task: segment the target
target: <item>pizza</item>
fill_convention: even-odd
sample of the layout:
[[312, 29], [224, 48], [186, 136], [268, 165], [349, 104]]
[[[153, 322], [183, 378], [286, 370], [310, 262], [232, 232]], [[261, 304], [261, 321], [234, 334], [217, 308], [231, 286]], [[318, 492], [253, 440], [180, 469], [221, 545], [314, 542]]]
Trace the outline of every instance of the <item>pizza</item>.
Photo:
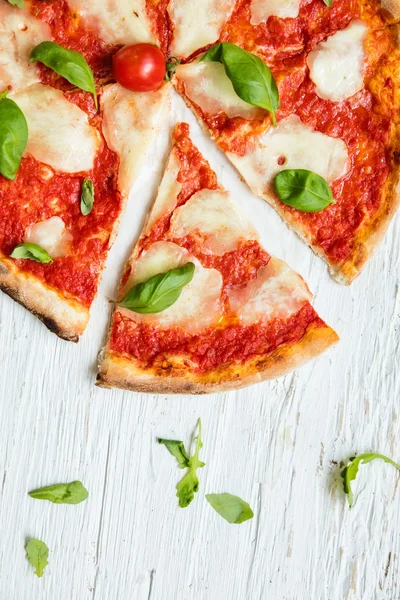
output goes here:
[[[102, 353], [97, 384], [107, 387], [113, 386], [139, 391], [163, 393], [201, 393], [234, 388], [282, 375], [321, 353], [338, 339], [337, 335], [318, 315], [310, 303], [312, 296], [304, 280], [281, 260], [271, 256], [261, 245], [257, 231], [229, 194], [219, 184], [215, 174], [190, 139], [188, 124], [182, 123], [176, 126], [172, 148], [158, 194], [143, 231], [123, 274], [119, 297], [112, 321], [108, 344]], [[172, 303], [164, 302], [173, 293]]]
[[[111, 71], [107, 61], [123, 37], [113, 36], [113, 20], [108, 18], [110, 31], [103, 29], [102, 39], [95, 30], [89, 30], [73, 11], [74, 3], [41, 1], [25, 2], [25, 8], [13, 7], [4, 0], [0, 0], [0, 43], [2, 50], [0, 65], [0, 91], [9, 90], [7, 98], [16, 103], [25, 116], [29, 133], [26, 148], [15, 179], [0, 176], [0, 288], [34, 313], [53, 331], [66, 340], [77, 341], [88, 321], [90, 307], [96, 295], [100, 277], [123, 207], [136, 176], [140, 173], [142, 158], [157, 132], [168, 105], [166, 87], [144, 94], [134, 93], [109, 80]], [[48, 40], [84, 54], [93, 70], [99, 99], [98, 111], [92, 95], [77, 88], [42, 64], [29, 62], [31, 50]], [[10, 257], [14, 249], [22, 244], [33, 244], [45, 249], [48, 262]], [[90, 214], [81, 214], [82, 183], [86, 180], [94, 186], [94, 202]], [[135, 39], [127, 35], [126, 40]]]
[[[399, 0], [201, 0], [24, 0], [0, 0], [0, 288], [40, 318], [48, 328], [65, 340], [77, 341], [87, 325], [90, 311], [123, 210], [156, 135], [167, 124], [170, 92], [181, 95], [204, 129], [225, 154], [254, 194], [267, 201], [315, 252], [327, 262], [331, 274], [339, 283], [349, 283], [358, 275], [384, 233], [397, 208], [400, 155], [399, 64], [398, 28], [400, 9]], [[152, 212], [125, 271], [107, 345], [102, 355], [98, 384], [139, 390], [200, 392], [231, 388], [277, 376], [311, 359], [337, 340], [336, 334], [318, 316], [310, 304], [311, 295], [302, 278], [261, 247], [256, 229], [218, 182], [213, 171], [190, 140], [187, 124], [176, 126], [172, 151]]]
[[[240, 0], [236, 2], [207, 1], [209, 14], [218, 14], [218, 25], [206, 44], [220, 42], [224, 46], [234, 45], [258, 57], [269, 67], [277, 86], [278, 105], [275, 114], [244, 101], [237, 94], [232, 75], [238, 79], [248, 77], [244, 61], [228, 77], [226, 60], [204, 60], [204, 48], [195, 48], [194, 41], [184, 44], [182, 26], [176, 26], [175, 47], [183, 60], [176, 72], [175, 84], [206, 130], [226, 154], [255, 195], [265, 199], [314, 251], [328, 263], [331, 276], [340, 283], [349, 283], [356, 277], [382, 237], [398, 205], [399, 141], [399, 73], [398, 27], [392, 25], [400, 19], [400, 3], [395, 0], [386, 1], [344, 0], [329, 2], [318, 0]], [[334, 201], [320, 212], [303, 212], [283, 202], [276, 192], [274, 181], [280, 171], [301, 169], [316, 173], [329, 184]], [[206, 34], [195, 15], [197, 8], [186, 3], [172, 2], [172, 6], [185, 4], [203, 47]]]

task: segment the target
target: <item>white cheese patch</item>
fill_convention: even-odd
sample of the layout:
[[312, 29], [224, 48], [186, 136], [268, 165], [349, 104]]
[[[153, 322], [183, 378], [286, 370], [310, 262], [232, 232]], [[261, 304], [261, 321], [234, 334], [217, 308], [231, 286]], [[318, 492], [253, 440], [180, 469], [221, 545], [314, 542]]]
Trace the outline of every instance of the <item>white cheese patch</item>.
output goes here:
[[221, 190], [201, 190], [193, 195], [188, 202], [176, 210], [171, 220], [171, 225], [168, 234], [170, 238], [181, 238], [191, 233], [200, 234], [202, 241], [202, 249], [216, 255], [223, 255], [238, 248], [241, 240], [258, 240], [258, 234], [246, 216], [233, 201], [228, 192]]
[[362, 21], [352, 21], [346, 29], [337, 32], [321, 43], [308, 55], [307, 62], [310, 72], [310, 77], [315, 84], [317, 95], [323, 99], [340, 102], [354, 95], [364, 87], [364, 71], [366, 55], [364, 47], [364, 42], [368, 29]]
[[133, 264], [130, 276], [124, 288], [126, 292], [136, 284], [140, 283], [147, 280], [154, 275], [164, 272], [177, 267], [191, 260], [190, 256], [187, 250], [171, 242], [159, 241], [154, 243], [146, 250], [139, 257]]
[[202, 0], [198, 3], [193, 0], [171, 0], [169, 6], [168, 10], [174, 29], [172, 43], [170, 51], [170, 55], [182, 56], [187, 57], [197, 50], [217, 41], [221, 31], [225, 23], [229, 18], [237, 0]]
[[36, 64], [30, 64], [29, 56], [32, 49], [41, 42], [52, 39], [50, 28], [47, 24], [31, 16], [28, 5], [23, 9], [11, 6], [8, 2], [1, 1], [0, 6], [0, 93], [10, 85], [14, 91], [39, 81]]
[[173, 305], [164, 311], [156, 314], [144, 315], [135, 313], [119, 306], [117, 310], [134, 321], [152, 324], [164, 329], [178, 327], [190, 333], [196, 333], [218, 322], [222, 316], [221, 304], [222, 277], [218, 270], [205, 268], [185, 250], [176, 245], [169, 242], [157, 242], [142, 254], [135, 268], [135, 276], [132, 281], [132, 285], [141, 281], [146, 280], [153, 275], [170, 270], [188, 262], [193, 262], [196, 267], [192, 281], [184, 287], [180, 297]]
[[267, 265], [259, 269], [255, 280], [250, 281], [245, 287], [238, 285], [227, 290], [231, 309], [238, 314], [241, 322], [247, 326], [257, 322], [265, 322], [276, 318], [285, 319], [298, 312], [305, 302], [310, 301], [312, 296], [302, 277], [290, 269], [284, 261], [272, 257]]
[[96, 31], [100, 38], [110, 44], [121, 44], [126, 45], [141, 42], [152, 42], [156, 41], [152, 33], [151, 28], [150, 21], [147, 15], [146, 6], [146, 0], [84, 0], [68, 0], [69, 6], [81, 15], [85, 25]]
[[65, 256], [68, 254], [72, 240], [72, 236], [66, 228], [64, 222], [60, 217], [55, 216], [43, 221], [39, 222], [29, 227], [25, 235], [24, 242], [27, 243], [32, 243], [40, 246], [48, 252], [52, 258], [57, 258]]
[[111, 84], [105, 88], [101, 97], [101, 107], [103, 111], [102, 129], [108, 146], [120, 156], [119, 180], [119, 188], [124, 195], [128, 196], [134, 180], [140, 171], [144, 156], [151, 145], [158, 131], [162, 118], [166, 112], [168, 95], [168, 86], [155, 91], [140, 93], [131, 92], [117, 84]]
[[230, 80], [225, 72], [224, 66], [216, 62], [207, 61], [203, 62], [197, 62], [181, 65], [176, 70], [176, 77], [183, 82], [185, 86], [185, 92], [189, 99], [199, 106], [205, 114], [210, 115], [224, 113], [230, 118], [241, 116], [246, 119], [250, 120], [262, 115], [266, 112], [242, 100], [236, 93]]
[[10, 96], [20, 107], [26, 118], [28, 125], [28, 142], [25, 153], [30, 154], [35, 158], [57, 170], [72, 173], [90, 170], [93, 166], [95, 157], [100, 144], [100, 137], [96, 129], [89, 125], [87, 115], [78, 107], [67, 100], [62, 92], [51, 87], [37, 83]]
[[255, 149], [244, 156], [239, 156], [228, 152], [228, 156], [256, 195], [261, 196], [273, 193], [273, 181], [278, 172], [284, 169], [305, 169], [317, 173], [329, 183], [343, 176], [347, 171], [350, 165], [346, 143], [342, 140], [325, 135], [302, 123], [299, 117], [295, 115], [290, 116], [278, 122], [277, 128], [271, 127], [258, 138]]
[[182, 186], [177, 180], [178, 175], [181, 167], [181, 164], [175, 150], [173, 149], [170, 155], [166, 169], [158, 191], [157, 197], [150, 214], [146, 226], [146, 232], [148, 232], [160, 217], [173, 211], [176, 206], [178, 197]]
[[276, 16], [282, 18], [296, 18], [299, 14], [300, 4], [300, 0], [252, 0], [251, 5], [251, 18], [250, 23], [253, 25], [257, 25], [263, 22], [266, 22], [270, 16]]

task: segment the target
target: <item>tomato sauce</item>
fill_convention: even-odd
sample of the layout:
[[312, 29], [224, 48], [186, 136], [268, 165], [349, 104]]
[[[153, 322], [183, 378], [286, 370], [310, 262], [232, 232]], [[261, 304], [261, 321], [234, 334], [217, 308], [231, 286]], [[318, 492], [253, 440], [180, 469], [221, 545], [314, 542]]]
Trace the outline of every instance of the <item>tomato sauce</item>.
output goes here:
[[276, 319], [267, 323], [259, 323], [249, 326], [234, 324], [223, 327], [209, 328], [197, 335], [188, 333], [178, 328], [162, 330], [144, 323], [139, 324], [118, 312], [114, 315], [110, 341], [110, 350], [136, 361], [144, 368], [150, 368], [160, 364], [172, 354], [186, 357], [191, 370], [198, 373], [204, 373], [231, 363], [243, 363], [257, 356], [263, 356], [274, 351], [280, 345], [289, 342], [294, 343], [302, 339], [309, 327], [325, 327], [324, 323], [318, 316], [310, 304], [306, 303], [299, 312], [287, 320]]
[[[127, 357], [139, 361], [144, 368], [150, 368], [159, 364], [172, 353], [184, 356], [194, 371], [201, 373], [220, 367], [232, 361], [243, 363], [257, 355], [264, 355], [271, 352], [283, 343], [301, 339], [311, 324], [316, 327], [325, 325], [319, 318], [310, 304], [306, 303], [298, 313], [287, 320], [277, 319], [268, 323], [259, 323], [249, 326], [239, 324], [236, 315], [229, 312], [229, 304], [227, 300], [227, 286], [245, 284], [256, 277], [258, 269], [268, 264], [270, 256], [256, 240], [240, 242], [239, 248], [222, 256], [213, 255], [205, 251], [202, 239], [195, 232], [181, 239], [170, 238], [168, 234], [172, 212], [160, 218], [153, 226], [150, 232], [139, 240], [137, 251], [139, 255], [156, 241], [167, 240], [187, 249], [204, 267], [217, 269], [223, 277], [223, 285], [221, 296], [224, 318], [218, 326], [210, 328], [199, 334], [190, 334], [175, 326], [165, 331], [144, 323], [139, 324], [118, 312], [114, 313], [110, 342], [110, 349]], [[200, 189], [218, 189], [217, 178], [207, 162], [190, 140], [188, 124], [181, 123], [177, 126], [174, 136], [174, 149], [181, 163], [178, 179], [182, 185], [177, 206], [183, 205]], [[130, 272], [129, 266], [122, 280], [122, 287], [126, 282]]]
[[[374, 216], [382, 204], [382, 191], [393, 164], [390, 135], [395, 116], [396, 101], [390, 75], [383, 83], [379, 81], [379, 72], [386, 57], [393, 55], [395, 46], [390, 28], [386, 27], [377, 2], [363, 2], [359, 0], [341, 0], [328, 7], [320, 0], [303, 0], [298, 17], [291, 19], [269, 18], [267, 22], [251, 26], [250, 0], [243, 0], [238, 3], [234, 12], [221, 34], [221, 40], [231, 42], [259, 55], [268, 63], [278, 84], [281, 102], [277, 115], [277, 121], [296, 113], [304, 123], [327, 135], [344, 140], [347, 146], [351, 167], [345, 177], [333, 183], [332, 188], [336, 203], [319, 213], [307, 214], [283, 205], [284, 212], [296, 213], [296, 218], [311, 235], [314, 244], [322, 249], [332, 262], [340, 262], [349, 257], [352, 251], [355, 233], [359, 227]], [[366, 88], [345, 102], [337, 103], [323, 100], [317, 95], [306, 64], [307, 54], [320, 42], [346, 26], [354, 19], [363, 19], [373, 33], [367, 41], [368, 63], [365, 74]], [[197, 105], [196, 110], [207, 125], [221, 149], [242, 156], [252, 149], [256, 140], [271, 124], [269, 115], [252, 121], [249, 133], [249, 121], [240, 117], [228, 118], [226, 114], [205, 115]], [[178, 82], [178, 90], [184, 94], [184, 83]], [[378, 89], [374, 95], [374, 84]]]

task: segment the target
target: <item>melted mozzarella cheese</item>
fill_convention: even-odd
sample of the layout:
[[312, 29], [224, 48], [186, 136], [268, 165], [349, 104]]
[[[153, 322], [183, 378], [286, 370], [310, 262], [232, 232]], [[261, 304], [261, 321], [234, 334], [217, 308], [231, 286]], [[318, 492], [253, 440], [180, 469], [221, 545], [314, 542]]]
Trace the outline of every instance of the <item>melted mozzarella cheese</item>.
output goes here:
[[222, 277], [218, 270], [205, 268], [185, 250], [176, 245], [169, 242], [155, 242], [140, 258], [135, 267], [135, 276], [131, 284], [139, 283], [158, 273], [165, 272], [188, 262], [193, 262], [196, 268], [192, 281], [184, 287], [178, 300], [171, 307], [160, 313], [147, 315], [135, 313], [119, 306], [117, 310], [134, 321], [152, 324], [164, 329], [175, 327], [181, 328], [190, 333], [195, 333], [217, 323], [222, 316], [221, 304]]
[[185, 92], [189, 99], [199, 106], [206, 115], [213, 115], [224, 112], [229, 118], [240, 116], [246, 119], [252, 119], [263, 114], [265, 111], [242, 100], [236, 93], [230, 80], [225, 72], [224, 66], [216, 62], [207, 61], [203, 62], [198, 62], [181, 65], [177, 68], [176, 73], [177, 78], [183, 82], [185, 86]]
[[171, 242], [159, 241], [154, 243], [146, 250], [139, 257], [133, 264], [130, 276], [124, 288], [126, 292], [135, 285], [147, 280], [158, 273], [162, 273], [190, 261], [190, 256], [187, 250]]
[[240, 241], [245, 240], [258, 239], [258, 234], [246, 216], [231, 199], [228, 192], [221, 190], [201, 190], [193, 195], [187, 203], [177, 209], [174, 213], [168, 235], [172, 238], [181, 238], [191, 233], [200, 234], [203, 249], [217, 255], [223, 255], [238, 248]]
[[100, 138], [96, 129], [89, 125], [87, 115], [78, 107], [67, 100], [62, 92], [46, 85], [35, 84], [10, 96], [18, 105], [26, 117], [29, 133], [26, 153], [30, 154], [40, 161], [52, 167], [57, 170], [71, 173], [92, 170], [95, 156], [100, 144]]
[[52, 258], [58, 258], [67, 255], [72, 241], [72, 236], [65, 227], [64, 221], [59, 217], [55, 216], [43, 221], [37, 223], [28, 228], [24, 240], [25, 243], [31, 243], [39, 245], [47, 251]]
[[28, 86], [40, 80], [37, 71], [37, 65], [30, 63], [29, 56], [32, 49], [41, 42], [52, 39], [50, 28], [47, 24], [32, 16], [28, 7], [22, 8], [13, 7], [6, 2], [0, 2], [0, 92], [11, 86], [13, 90]]
[[317, 94], [323, 99], [339, 102], [354, 95], [364, 87], [364, 70], [366, 54], [364, 47], [364, 41], [368, 28], [362, 21], [354, 21], [345, 29], [337, 32], [325, 41], [320, 43], [308, 56], [307, 61], [310, 71], [310, 77], [315, 84]]
[[141, 42], [149, 42], [156, 41], [152, 33], [149, 18], [148, 20], [146, 9], [146, 0], [84, 0], [68, 0], [68, 4], [81, 15], [84, 21], [88, 26], [96, 31], [101, 39], [110, 44], [121, 44], [126, 45]]
[[178, 196], [181, 190], [181, 185], [177, 179], [181, 167], [181, 163], [175, 151], [172, 150], [158, 192], [156, 200], [150, 214], [146, 227], [146, 231], [149, 231], [160, 217], [173, 211], [177, 203]]
[[243, 156], [227, 153], [230, 159], [242, 175], [255, 194], [261, 196], [273, 193], [273, 181], [278, 172], [284, 169], [307, 169], [318, 174], [330, 183], [345, 174], [349, 167], [349, 161], [347, 147], [343, 140], [325, 135], [302, 123], [299, 117], [295, 115], [291, 115], [285, 119], [279, 121], [277, 127], [271, 127], [259, 137], [254, 150]]
[[108, 146], [120, 156], [119, 180], [120, 192], [128, 196], [134, 180], [140, 170], [143, 158], [158, 132], [159, 125], [167, 107], [167, 99], [166, 86], [159, 90], [142, 93], [131, 92], [117, 84], [113, 84], [106, 87], [101, 98], [101, 104], [103, 112], [102, 130]]
[[252, 25], [257, 25], [263, 22], [266, 22], [270, 16], [276, 16], [282, 18], [294, 18], [298, 16], [300, 7], [300, 0], [252, 0], [251, 5], [251, 19], [250, 21]]
[[230, 16], [235, 5], [236, 0], [202, 0], [198, 3], [193, 0], [171, 0], [169, 6], [168, 10], [174, 29], [171, 50], [171, 55], [184, 56], [188, 56], [197, 50], [217, 41], [223, 26]]
[[230, 287], [228, 293], [231, 309], [238, 314], [242, 324], [249, 325], [261, 321], [265, 322], [276, 318], [285, 319], [298, 312], [305, 302], [310, 301], [312, 296], [301, 276], [291, 270], [284, 261], [272, 257], [267, 265], [259, 269], [255, 280], [250, 281], [245, 287], [239, 285]]

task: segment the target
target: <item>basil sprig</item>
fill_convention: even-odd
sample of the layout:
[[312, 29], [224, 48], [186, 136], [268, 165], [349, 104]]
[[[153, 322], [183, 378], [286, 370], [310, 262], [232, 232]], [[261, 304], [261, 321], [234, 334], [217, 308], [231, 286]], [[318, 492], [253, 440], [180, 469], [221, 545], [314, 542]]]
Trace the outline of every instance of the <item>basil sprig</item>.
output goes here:
[[302, 212], [312, 213], [321, 211], [331, 204], [335, 202], [330, 188], [326, 181], [320, 176], [312, 171], [301, 169], [290, 169], [284, 170], [277, 174], [274, 183], [275, 190], [280, 200], [284, 203]]
[[179, 440], [171, 440], [160, 438], [158, 438], [158, 442], [166, 447], [171, 454], [175, 457], [178, 462], [181, 469], [189, 467], [189, 461], [190, 459], [183, 442]]
[[271, 71], [265, 63], [257, 56], [244, 50], [238, 46], [226, 42], [222, 42], [209, 49], [200, 60], [219, 62], [224, 66], [226, 74], [230, 80], [236, 93], [241, 99], [250, 104], [265, 109], [271, 113], [273, 124], [276, 124], [275, 114], [280, 105], [279, 92], [275, 81]]
[[384, 455], [375, 453], [366, 453], [349, 459], [349, 464], [342, 470], [341, 475], [343, 482], [344, 491], [347, 496], [350, 508], [353, 506], [353, 493], [351, 487], [351, 482], [355, 480], [357, 475], [360, 464], [366, 464], [376, 459], [381, 459], [395, 467], [396, 469], [400, 470], [400, 465]]
[[11, 253], [10, 257], [16, 259], [28, 259], [45, 264], [52, 263], [53, 259], [52, 258], [47, 251], [40, 246], [36, 244], [30, 243], [23, 243], [16, 246], [12, 253]]
[[33, 538], [27, 542], [25, 548], [26, 552], [26, 556], [31, 565], [35, 568], [34, 574], [39, 578], [43, 576], [45, 568], [48, 564], [48, 560], [49, 550], [47, 546], [43, 541]]
[[75, 481], [65, 484], [56, 484], [40, 488], [29, 492], [29, 496], [35, 499], [46, 500], [56, 504], [71, 504], [73, 505], [78, 504], [84, 501], [88, 498], [88, 492], [80, 481]]
[[331, 7], [332, 5], [333, 0], [323, 0], [326, 6]]
[[221, 494], [207, 494], [206, 497], [207, 500], [217, 513], [221, 515], [225, 520], [232, 524], [239, 524], [253, 518], [254, 514], [248, 503], [243, 500], [239, 497], [226, 493]]
[[23, 153], [26, 147], [28, 139], [28, 127], [26, 119], [23, 113], [16, 103], [7, 97], [8, 91], [0, 94], [0, 173], [6, 178], [10, 180], [14, 180], [20, 165]]
[[94, 186], [93, 182], [89, 179], [84, 179], [82, 184], [81, 193], [81, 202], [80, 207], [82, 215], [87, 216], [92, 210], [94, 202]]
[[69, 81], [70, 83], [83, 90], [93, 94], [96, 109], [98, 108], [98, 104], [93, 73], [85, 59], [80, 53], [63, 47], [54, 42], [46, 41], [41, 43], [32, 50], [30, 57], [31, 62], [39, 61]]
[[195, 267], [193, 263], [189, 262], [179, 267], [153, 276], [145, 282], [135, 285], [119, 303], [117, 304], [134, 312], [144, 314], [152, 314], [161, 312], [165, 310], [175, 303], [181, 295], [183, 287], [190, 283], [193, 278]]
[[8, 0], [9, 4], [10, 4], [19, 8], [23, 8], [24, 6], [24, 0]]

